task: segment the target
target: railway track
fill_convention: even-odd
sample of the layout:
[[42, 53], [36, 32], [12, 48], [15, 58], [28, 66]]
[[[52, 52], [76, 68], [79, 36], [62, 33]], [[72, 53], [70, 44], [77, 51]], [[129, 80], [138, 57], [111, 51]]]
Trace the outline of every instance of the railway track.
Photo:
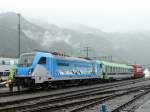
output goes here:
[[35, 92], [39, 92], [39, 90], [33, 89], [35, 90], [26, 89], [24, 90], [11, 92], [0, 92], [0, 97], [4, 97], [16, 95], [29, 94]]
[[[89, 98], [86, 97], [82, 99], [79, 95], [77, 100], [72, 97], [72, 100], [73, 101], [68, 101], [71, 100], [69, 97], [69, 99], [67, 98], [62, 101], [62, 100], [58, 102], [59, 101], [55, 102], [54, 101], [50, 102], [50, 100], [48, 103], [39, 105], [39, 104], [35, 106], [35, 105], [31, 107], [29, 107], [26, 109], [22, 111], [19, 112], [36, 112], [41, 111], [43, 112], [48, 110], [49, 111], [58, 111], [73, 112], [77, 112], [84, 109], [99, 103], [104, 101], [107, 100], [117, 97], [127, 94], [139, 91], [140, 88], [142, 89], [149, 89], [150, 87], [149, 87], [150, 85], [146, 86], [148, 87], [139, 87], [141, 88], [138, 87], [133, 89], [133, 88], [129, 90], [129, 88], [126, 89], [126, 91], [120, 93], [120, 92], [113, 93], [115, 92], [108, 94], [106, 94], [103, 96], [100, 94], [95, 96], [95, 95]], [[91, 95], [93, 95], [92, 93]], [[67, 101], [65, 101], [66, 99]]]
[[[141, 80], [132, 81], [128, 81], [116, 83], [114, 84], [115, 85], [109, 84], [109, 88], [107, 83], [105, 86], [93, 87], [82, 89], [75, 90], [53, 94], [48, 95], [44, 96], [36, 97], [28, 99], [14, 100], [16, 101], [1, 102], [0, 105], [0, 112], [10, 112], [8, 111], [14, 112], [12, 111], [17, 112], [15, 111], [21, 112], [40, 111], [42, 110], [43, 111], [47, 109], [57, 110], [59, 108], [71, 106], [73, 105], [82, 104], [86, 102], [93, 103], [87, 105], [91, 105], [95, 103], [95, 101], [99, 102], [103, 99], [104, 100], [114, 97], [120, 94], [120, 95], [124, 93], [125, 94], [128, 90], [133, 91], [134, 88], [135, 90], [135, 87], [128, 88], [124, 89], [122, 89], [116, 90], [118, 89], [108, 90], [109, 89], [115, 88], [117, 87], [131, 84], [136, 83], [136, 81], [140, 82], [139, 81]], [[150, 85], [148, 85], [148, 87], [145, 85], [144, 86], [140, 86], [136, 87], [136, 92], [137, 91], [141, 88], [147, 88], [149, 87]], [[70, 102], [68, 101], [72, 101], [76, 99], [83, 99], [82, 101]], [[90, 99], [88, 98], [92, 96], [94, 96], [95, 97]], [[63, 104], [62, 102], [66, 101], [66, 104]], [[86, 98], [86, 99], [83, 98], [87, 97]], [[74, 111], [76, 110], [71, 110]], [[107, 88], [106, 86], [107, 84]], [[48, 105], [50, 106], [47, 106]]]
[[[27, 94], [29, 94], [35, 92], [35, 93], [41, 91], [41, 89], [38, 90], [34, 89], [36, 90], [31, 90], [27, 89], [27, 90], [18, 91], [10, 92], [0, 92], [0, 97], [4, 97], [16, 95]], [[127, 82], [129, 82], [129, 84], [140, 82], [145, 81], [147, 80], [139, 79], [131, 79], [132, 80], [117, 81], [119, 82], [107, 83], [102, 84], [98, 85], [100, 84], [97, 85], [101, 87], [112, 85], [113, 84], [114, 85], [119, 84], [123, 84]]]
[[150, 88], [146, 89], [145, 88], [143, 92], [138, 94], [139, 95], [134, 96], [133, 98], [126, 102], [121, 105], [112, 111], [110, 112], [118, 112], [125, 111], [132, 112], [134, 108], [131, 108], [127, 110], [126, 107], [132, 104], [142, 97], [143, 96], [149, 93], [150, 93]]

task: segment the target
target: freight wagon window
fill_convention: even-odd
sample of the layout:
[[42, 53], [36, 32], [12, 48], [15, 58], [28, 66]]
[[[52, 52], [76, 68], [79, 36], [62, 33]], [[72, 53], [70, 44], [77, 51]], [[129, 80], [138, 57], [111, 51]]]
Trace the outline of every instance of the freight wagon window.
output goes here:
[[41, 57], [38, 63], [39, 64], [46, 64], [46, 57], [42, 57], [42, 59]]

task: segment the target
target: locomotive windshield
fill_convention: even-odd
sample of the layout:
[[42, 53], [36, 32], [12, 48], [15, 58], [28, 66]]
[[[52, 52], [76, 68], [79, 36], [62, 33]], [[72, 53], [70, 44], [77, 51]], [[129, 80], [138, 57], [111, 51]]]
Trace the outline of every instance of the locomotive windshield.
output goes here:
[[18, 66], [21, 67], [27, 67], [31, 66], [32, 63], [35, 55], [35, 53], [31, 53], [29, 54], [25, 54], [21, 55], [19, 61]]

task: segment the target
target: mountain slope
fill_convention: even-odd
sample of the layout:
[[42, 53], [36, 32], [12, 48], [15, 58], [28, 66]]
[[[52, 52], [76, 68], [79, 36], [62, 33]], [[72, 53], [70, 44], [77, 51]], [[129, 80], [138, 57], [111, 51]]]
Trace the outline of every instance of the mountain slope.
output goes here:
[[[123, 33], [107, 33], [102, 31], [98, 29], [92, 28], [85, 26], [81, 25], [74, 27], [61, 28], [57, 26], [52, 24], [48, 24], [40, 25], [30, 22], [23, 17], [21, 17], [21, 52], [26, 52], [33, 51], [33, 49], [42, 49], [44, 50], [64, 52], [71, 55], [80, 56], [80, 55], [85, 56], [85, 52], [83, 52], [84, 47], [89, 46], [93, 50], [88, 54], [92, 57], [109, 56], [113, 56], [113, 60], [114, 59], [118, 60], [116, 61], [135, 63], [135, 62], [140, 63], [147, 65], [149, 65], [148, 61], [150, 56], [150, 48], [149, 50], [150, 44], [149, 45], [150, 39], [150, 34], [149, 32], [145, 32]], [[8, 12], [10, 13], [1, 13], [0, 16], [0, 56], [15, 57], [17, 57], [18, 37], [18, 28], [17, 30], [18, 19], [17, 14], [12, 12]]]

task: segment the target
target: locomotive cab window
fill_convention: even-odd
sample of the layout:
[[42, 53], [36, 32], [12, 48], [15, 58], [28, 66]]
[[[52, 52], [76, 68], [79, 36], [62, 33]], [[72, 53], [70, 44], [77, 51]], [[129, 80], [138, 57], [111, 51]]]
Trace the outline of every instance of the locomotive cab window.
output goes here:
[[46, 64], [46, 57], [41, 57], [38, 63], [39, 64]]

